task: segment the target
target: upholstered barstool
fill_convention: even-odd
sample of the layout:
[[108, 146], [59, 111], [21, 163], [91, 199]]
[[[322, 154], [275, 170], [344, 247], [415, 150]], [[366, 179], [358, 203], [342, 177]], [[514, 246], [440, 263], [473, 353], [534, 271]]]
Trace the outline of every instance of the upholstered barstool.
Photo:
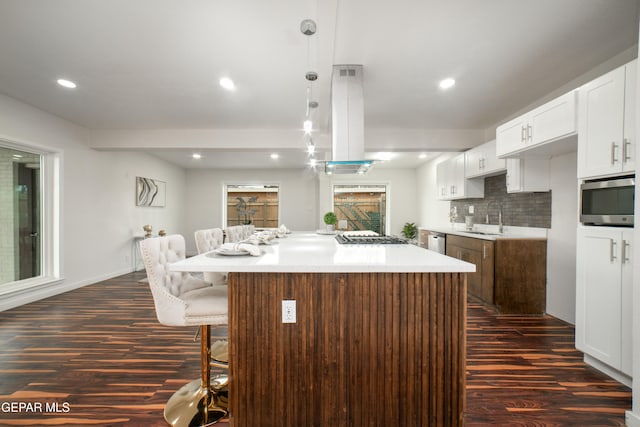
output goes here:
[[227, 287], [217, 284], [212, 284], [186, 273], [169, 271], [168, 264], [185, 259], [185, 240], [180, 234], [168, 236], [146, 239], [140, 243], [142, 255], [154, 301], [157, 317], [160, 323], [170, 326], [199, 326], [201, 338], [201, 378], [188, 383], [172, 395], [165, 406], [164, 415], [166, 421], [171, 425], [177, 427], [207, 426], [215, 423], [226, 415], [226, 396], [219, 392], [221, 387], [226, 384], [226, 376], [211, 383], [211, 325], [226, 325], [228, 321], [228, 310]]
[[253, 235], [255, 232], [255, 226], [251, 224], [247, 225], [243, 225], [243, 239], [246, 239]]
[[[196, 246], [198, 254], [201, 254], [215, 250], [222, 245], [224, 238], [224, 234], [222, 228], [212, 228], [210, 229], [197, 230], [194, 234]], [[210, 283], [215, 284], [226, 285], [227, 281], [227, 273], [209, 272], [204, 272], [203, 275], [204, 280]]]
[[225, 228], [224, 232], [225, 238], [225, 242], [230, 243], [240, 242], [240, 241], [244, 240], [244, 226], [240, 225], [230, 226]]

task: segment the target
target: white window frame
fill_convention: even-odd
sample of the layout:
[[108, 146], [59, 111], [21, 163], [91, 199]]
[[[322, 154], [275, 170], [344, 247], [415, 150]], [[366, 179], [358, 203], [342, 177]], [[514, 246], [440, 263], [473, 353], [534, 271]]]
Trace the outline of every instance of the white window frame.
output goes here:
[[281, 194], [282, 186], [280, 183], [268, 182], [231, 182], [227, 183], [223, 183], [222, 200], [222, 228], [227, 228], [227, 206], [228, 188], [238, 186], [274, 186], [278, 187], [278, 224], [282, 223], [281, 222]]
[[385, 206], [385, 233], [390, 235], [391, 225], [391, 212], [390, 208], [391, 204], [391, 186], [390, 182], [370, 181], [372, 182], [364, 181], [335, 181], [331, 183], [331, 211], [335, 211], [334, 199], [335, 191], [336, 186], [385, 186], [385, 195], [386, 199]]
[[22, 151], [41, 156], [41, 231], [41, 274], [36, 277], [0, 284], [0, 296], [24, 293], [34, 288], [56, 284], [62, 282], [61, 227], [61, 191], [62, 151], [53, 151], [49, 148], [13, 140], [0, 136], [0, 147]]

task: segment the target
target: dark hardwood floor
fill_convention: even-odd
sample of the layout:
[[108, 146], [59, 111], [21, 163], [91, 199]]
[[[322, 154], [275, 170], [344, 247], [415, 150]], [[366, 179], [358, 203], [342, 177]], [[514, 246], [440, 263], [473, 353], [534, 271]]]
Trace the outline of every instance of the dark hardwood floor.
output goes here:
[[[122, 276], [41, 301], [0, 313], [0, 426], [51, 425], [96, 426], [165, 426], [162, 414], [164, 404], [177, 388], [198, 376], [199, 364], [198, 343], [193, 341], [195, 328], [173, 328], [162, 326], [157, 322], [148, 286], [138, 281], [146, 276], [141, 272]], [[466, 426], [624, 426], [624, 412], [631, 407], [631, 390], [584, 365], [581, 353], [574, 349], [574, 327], [551, 317], [500, 316], [471, 301], [468, 307], [467, 383]], [[225, 336], [226, 330], [214, 330], [214, 335]]]

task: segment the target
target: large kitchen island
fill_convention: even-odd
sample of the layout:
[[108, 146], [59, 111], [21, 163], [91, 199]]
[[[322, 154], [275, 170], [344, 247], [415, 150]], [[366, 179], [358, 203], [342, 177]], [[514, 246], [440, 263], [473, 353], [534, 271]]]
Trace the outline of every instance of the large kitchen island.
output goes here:
[[[340, 245], [333, 237], [307, 233], [295, 233], [262, 247], [262, 256], [223, 256], [211, 253], [190, 258], [171, 265], [174, 271], [229, 271], [229, 405], [231, 425], [241, 427], [435, 426], [457, 426], [464, 425], [466, 273], [475, 271], [474, 265], [408, 244]], [[283, 301], [295, 301], [295, 313], [283, 310]], [[295, 323], [282, 323], [295, 315]]]

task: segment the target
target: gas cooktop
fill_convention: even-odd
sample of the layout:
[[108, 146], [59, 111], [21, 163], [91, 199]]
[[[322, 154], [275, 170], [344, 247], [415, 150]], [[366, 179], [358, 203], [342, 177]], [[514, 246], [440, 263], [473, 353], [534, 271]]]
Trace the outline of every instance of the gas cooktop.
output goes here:
[[354, 235], [349, 236], [341, 235], [336, 235], [335, 238], [340, 244], [407, 244], [407, 241], [396, 237], [388, 236], [384, 236], [362, 235], [358, 236]]

